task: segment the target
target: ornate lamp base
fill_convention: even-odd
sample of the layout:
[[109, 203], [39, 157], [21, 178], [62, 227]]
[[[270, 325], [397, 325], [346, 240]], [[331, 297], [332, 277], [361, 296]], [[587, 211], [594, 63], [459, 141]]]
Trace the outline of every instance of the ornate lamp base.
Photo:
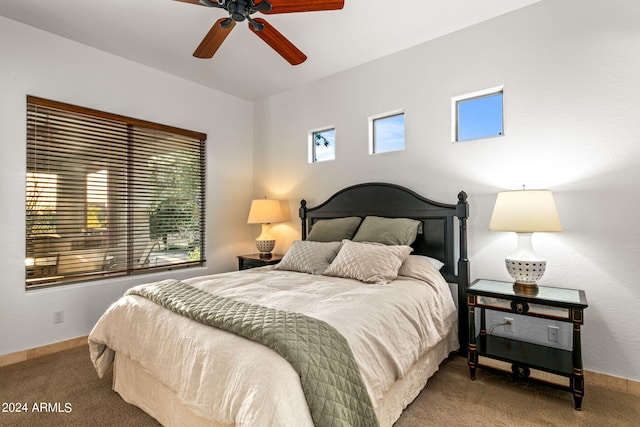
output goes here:
[[276, 241], [274, 239], [268, 240], [262, 240], [256, 239], [255, 242], [261, 258], [270, 258], [271, 256], [271, 251], [274, 249]]
[[546, 268], [546, 260], [536, 255], [533, 250], [531, 243], [531, 233], [517, 233], [518, 237], [518, 247], [516, 252], [505, 259], [505, 264], [508, 272], [514, 281], [514, 292], [523, 295], [537, 295], [538, 291], [537, 282], [544, 275]]
[[536, 296], [538, 293], [538, 288], [537, 284], [524, 284], [516, 282], [513, 285], [513, 289], [516, 294], [526, 296]]

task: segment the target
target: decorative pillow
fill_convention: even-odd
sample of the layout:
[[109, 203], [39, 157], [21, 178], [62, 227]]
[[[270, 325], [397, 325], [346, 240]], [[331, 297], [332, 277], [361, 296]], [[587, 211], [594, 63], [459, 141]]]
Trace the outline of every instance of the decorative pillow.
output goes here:
[[409, 255], [404, 261], [398, 273], [398, 276], [416, 277], [423, 271], [427, 270], [440, 272], [440, 270], [445, 264], [435, 258], [419, 255]]
[[274, 269], [300, 272], [314, 274], [321, 274], [330, 264], [340, 249], [342, 242], [324, 242], [302, 241], [294, 241], [280, 262], [274, 266]]
[[405, 218], [387, 218], [372, 216], [367, 216], [362, 223], [352, 241], [361, 242], [374, 242], [389, 245], [411, 245], [414, 241], [422, 224], [421, 221]]
[[342, 218], [339, 218], [323, 220], [319, 220], [314, 223], [306, 240], [324, 242], [339, 242], [345, 239], [351, 239], [362, 220], [360, 217], [346, 217]]
[[386, 245], [371, 243], [360, 243], [344, 240], [339, 252], [323, 274], [327, 275], [355, 279], [367, 283], [385, 284], [395, 279], [404, 260], [408, 257], [412, 250], [411, 246], [401, 245]]
[[442, 268], [445, 264], [439, 260], [431, 257], [425, 256], [416, 255], [414, 256], [424, 258], [427, 260], [438, 270], [441, 270]]
[[398, 272], [398, 277], [409, 277], [423, 282], [429, 286], [439, 290], [442, 295], [447, 295], [451, 292], [449, 286], [439, 270], [439, 266], [432, 261], [438, 261], [425, 256], [415, 255], [411, 255], [406, 258]]

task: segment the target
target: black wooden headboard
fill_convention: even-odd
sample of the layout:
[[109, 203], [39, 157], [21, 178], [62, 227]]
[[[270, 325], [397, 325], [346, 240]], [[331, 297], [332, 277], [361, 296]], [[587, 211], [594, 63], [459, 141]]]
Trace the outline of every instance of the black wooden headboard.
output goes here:
[[306, 239], [308, 233], [316, 220], [355, 216], [364, 217], [368, 215], [391, 218], [410, 218], [422, 221], [423, 233], [418, 235], [413, 245], [415, 254], [430, 256], [444, 262], [441, 272], [447, 282], [458, 284], [458, 307], [460, 352], [466, 351], [468, 325], [465, 292], [470, 280], [469, 263], [467, 256], [467, 241], [466, 222], [469, 212], [466, 193], [459, 192], [457, 204], [444, 204], [427, 199], [408, 189], [398, 185], [386, 183], [365, 183], [348, 187], [337, 192], [324, 202], [317, 206], [309, 208], [306, 201], [302, 199], [299, 213], [302, 223], [302, 240]]

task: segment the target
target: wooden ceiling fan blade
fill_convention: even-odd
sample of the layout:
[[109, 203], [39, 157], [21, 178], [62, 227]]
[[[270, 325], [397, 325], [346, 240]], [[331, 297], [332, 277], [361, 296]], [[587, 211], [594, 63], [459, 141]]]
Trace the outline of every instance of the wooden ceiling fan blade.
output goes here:
[[[344, 0], [267, 0], [272, 6], [271, 11], [261, 13], [270, 14], [288, 13], [301, 12], [323, 11], [328, 10], [338, 10], [344, 8]], [[263, 0], [256, 0], [255, 3], [258, 4]]]
[[253, 32], [278, 53], [292, 65], [298, 65], [302, 63], [307, 59], [306, 55], [278, 31], [266, 21], [260, 18], [257, 18], [253, 20], [265, 26], [260, 32], [256, 30], [250, 22], [249, 27], [252, 32]]
[[[227, 18], [219, 18], [214, 24], [194, 52], [192, 56], [199, 58], [212, 58], [213, 56], [229, 34], [235, 25], [234, 21]], [[224, 22], [229, 25], [222, 26], [223, 21]]]

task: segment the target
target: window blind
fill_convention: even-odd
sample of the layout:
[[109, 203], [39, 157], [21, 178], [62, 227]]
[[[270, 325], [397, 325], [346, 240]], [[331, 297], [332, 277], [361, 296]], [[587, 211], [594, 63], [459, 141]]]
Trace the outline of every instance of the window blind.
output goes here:
[[27, 289], [204, 264], [205, 200], [205, 134], [39, 98], [27, 96], [26, 250], [25, 264]]

